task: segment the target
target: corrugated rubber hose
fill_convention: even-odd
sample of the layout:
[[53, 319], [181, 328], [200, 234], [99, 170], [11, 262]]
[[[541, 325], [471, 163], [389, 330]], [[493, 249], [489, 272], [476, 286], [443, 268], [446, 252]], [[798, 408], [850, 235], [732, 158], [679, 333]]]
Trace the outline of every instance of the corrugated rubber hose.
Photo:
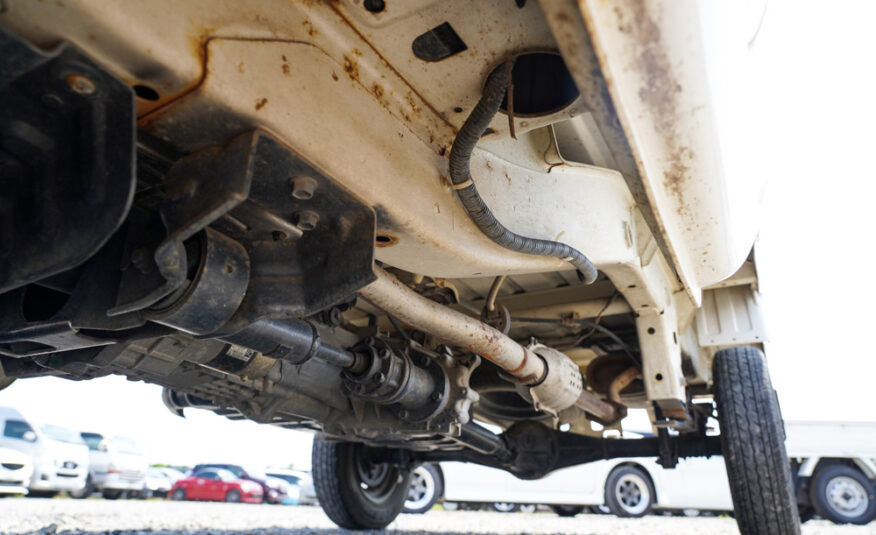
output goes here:
[[454, 141], [450, 155], [450, 177], [456, 194], [468, 215], [483, 233], [496, 243], [508, 249], [522, 253], [556, 257], [569, 261], [581, 272], [585, 283], [590, 284], [596, 280], [598, 273], [596, 268], [585, 255], [571, 246], [554, 241], [524, 237], [511, 231], [499, 222], [480, 196], [472, 180], [470, 166], [472, 151], [498, 111], [506, 93], [509, 81], [509, 69], [501, 67], [494, 70], [488, 79], [482, 97], [463, 125]]

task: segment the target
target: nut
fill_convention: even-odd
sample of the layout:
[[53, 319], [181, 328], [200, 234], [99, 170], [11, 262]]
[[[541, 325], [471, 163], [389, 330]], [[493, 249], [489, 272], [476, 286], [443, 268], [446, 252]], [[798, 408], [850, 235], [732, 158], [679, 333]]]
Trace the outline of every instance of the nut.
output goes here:
[[317, 189], [318, 185], [317, 181], [313, 177], [302, 175], [293, 178], [292, 184], [293, 188], [292, 193], [293, 198], [301, 200], [308, 200], [312, 198], [316, 189]]
[[319, 221], [319, 216], [316, 212], [307, 210], [296, 213], [296, 226], [303, 231], [311, 231], [315, 229]]

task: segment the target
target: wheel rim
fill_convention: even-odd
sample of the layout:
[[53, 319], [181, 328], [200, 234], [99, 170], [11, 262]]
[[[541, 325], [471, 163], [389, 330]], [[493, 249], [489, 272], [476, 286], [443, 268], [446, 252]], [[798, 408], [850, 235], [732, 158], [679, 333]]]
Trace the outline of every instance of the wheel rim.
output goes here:
[[625, 474], [618, 479], [614, 491], [616, 500], [620, 506], [627, 514], [636, 515], [644, 513], [650, 505], [650, 492], [647, 483], [639, 476], [635, 474]]
[[411, 473], [411, 481], [408, 492], [408, 496], [404, 507], [413, 510], [419, 509], [426, 506], [432, 499], [435, 491], [435, 483], [433, 475], [426, 469], [422, 467], [418, 467]]
[[514, 504], [505, 502], [497, 502], [493, 504], [494, 509], [499, 512], [506, 513], [514, 511]]
[[349, 472], [355, 486], [359, 488], [361, 493], [366, 499], [375, 504], [383, 504], [390, 498], [399, 482], [400, 476], [398, 469], [387, 463], [373, 463], [363, 457], [360, 449], [355, 456], [356, 469]]
[[869, 507], [869, 499], [867, 491], [860, 482], [850, 477], [844, 476], [840, 476], [831, 479], [827, 484], [825, 492], [828, 504], [838, 513], [846, 517], [853, 518], [863, 515]]

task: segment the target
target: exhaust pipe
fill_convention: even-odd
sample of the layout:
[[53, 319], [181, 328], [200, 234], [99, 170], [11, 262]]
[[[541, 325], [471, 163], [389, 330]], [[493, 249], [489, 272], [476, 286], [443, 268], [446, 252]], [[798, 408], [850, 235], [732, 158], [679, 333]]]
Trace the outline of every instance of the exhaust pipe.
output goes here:
[[530, 388], [530, 392], [537, 409], [556, 414], [563, 410], [576, 405], [589, 413], [597, 412], [600, 417], [613, 412], [617, 409], [583, 388], [583, 380], [577, 365], [563, 353], [548, 347], [540, 345], [525, 347], [499, 331], [475, 319], [436, 303], [415, 292], [379, 266], [373, 266], [377, 280], [359, 291], [360, 296], [402, 322], [433, 335], [451, 344], [475, 353], [492, 362]]

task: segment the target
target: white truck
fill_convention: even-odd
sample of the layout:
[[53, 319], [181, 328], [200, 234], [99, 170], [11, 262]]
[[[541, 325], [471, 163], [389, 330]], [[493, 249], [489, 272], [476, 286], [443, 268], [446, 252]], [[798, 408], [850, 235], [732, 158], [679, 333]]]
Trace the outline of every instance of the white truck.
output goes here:
[[[540, 480], [532, 481], [521, 480], [504, 471], [465, 463], [452, 462], [416, 469], [407, 512], [425, 512], [441, 497], [448, 503], [509, 504], [547, 504], [561, 516], [573, 516], [588, 507], [606, 508], [617, 516], [640, 517], [654, 510], [692, 511], [732, 511], [733, 507], [724, 460], [720, 455], [709, 458], [685, 459], [673, 470], [665, 470], [651, 458], [618, 459], [598, 462], [557, 471]], [[855, 423], [798, 421], [785, 423], [788, 455], [794, 468], [796, 497], [802, 520], [807, 520], [816, 514], [837, 523], [866, 524], [876, 519], [876, 423]]]
[[[387, 527], [403, 508], [412, 467], [425, 462], [465, 461], [504, 469], [531, 480], [568, 467], [608, 458], [659, 457], [663, 466], [723, 452], [733, 468], [730, 488], [744, 535], [799, 535], [800, 527], [779, 412], [762, 352], [764, 336], [753, 250], [766, 170], [753, 164], [750, 130], [761, 118], [740, 91], [755, 87], [747, 62], [763, 13], [744, 2], [557, 0], [360, 1], [66, 0], [62, 3], [4, 0], [0, 16], [0, 169], [8, 170], [0, 194], [0, 382], [46, 376], [83, 380], [113, 374], [165, 386], [164, 402], [177, 415], [190, 408], [320, 434], [313, 447], [313, 478], [321, 506], [335, 523], [350, 530]], [[615, 426], [633, 409], [647, 409], [658, 436], [639, 440], [608, 439], [594, 429]], [[704, 435], [703, 419], [716, 411], [723, 436]], [[477, 420], [498, 425], [500, 434], [473, 423]]]

